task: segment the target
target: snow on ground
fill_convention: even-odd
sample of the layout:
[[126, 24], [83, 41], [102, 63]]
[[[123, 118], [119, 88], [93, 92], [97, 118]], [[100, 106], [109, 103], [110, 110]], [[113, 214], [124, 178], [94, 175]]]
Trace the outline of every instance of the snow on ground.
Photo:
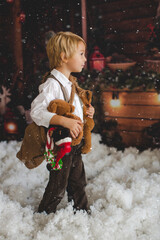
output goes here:
[[29, 171], [16, 157], [16, 153], [20, 147], [20, 143], [13, 141], [9, 143], [3, 142], [0, 143], [0, 231], [0, 240], [65, 240], [160, 240], [160, 150], [156, 149], [153, 151], [147, 150], [141, 153], [135, 148], [127, 148], [124, 152], [118, 151], [114, 148], [109, 148], [105, 145], [99, 144], [100, 136], [97, 134], [92, 134], [92, 139], [93, 149], [91, 153], [83, 156], [88, 182], [86, 189], [91, 207], [93, 213], [89, 216], [81, 211], [74, 215], [71, 204], [68, 204], [66, 195], [60, 204], [56, 213], [47, 215], [43, 213], [42, 214], [36, 213], [37, 208], [42, 196], [48, 180], [48, 172], [45, 166], [45, 162], [35, 169]]

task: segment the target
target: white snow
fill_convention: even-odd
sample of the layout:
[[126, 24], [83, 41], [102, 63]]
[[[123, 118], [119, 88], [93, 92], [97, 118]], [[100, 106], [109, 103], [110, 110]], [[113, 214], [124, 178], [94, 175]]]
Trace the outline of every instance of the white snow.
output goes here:
[[88, 182], [86, 189], [92, 212], [90, 216], [80, 211], [74, 215], [72, 209], [72, 205], [68, 204], [66, 195], [59, 205], [56, 213], [52, 214], [36, 213], [39, 203], [41, 199], [48, 180], [48, 172], [45, 166], [45, 162], [35, 169], [31, 170], [27, 169], [16, 157], [16, 153], [19, 149], [20, 143], [14, 141], [8, 142], [0, 142], [0, 236], [0, 240], [88, 240], [160, 240], [160, 150], [156, 149], [152, 151], [149, 149], [141, 153], [135, 148], [127, 148], [124, 152], [118, 151], [114, 148], [110, 148], [99, 143], [101, 137], [97, 134], [92, 134], [92, 143], [93, 149], [91, 153], [83, 156]]

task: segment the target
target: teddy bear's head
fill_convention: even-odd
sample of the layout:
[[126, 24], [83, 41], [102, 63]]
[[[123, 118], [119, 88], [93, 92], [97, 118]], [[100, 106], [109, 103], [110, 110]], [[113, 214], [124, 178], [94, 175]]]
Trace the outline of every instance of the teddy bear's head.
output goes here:
[[81, 99], [84, 105], [87, 106], [91, 103], [92, 97], [92, 92], [88, 90], [83, 90], [85, 91], [81, 91], [79, 95], [79, 96]]
[[71, 104], [61, 99], [56, 99], [52, 101], [51, 101], [47, 109], [48, 109], [49, 112], [56, 113], [59, 115], [63, 115], [62, 116], [66, 114], [66, 113], [70, 113], [74, 112], [75, 107]]

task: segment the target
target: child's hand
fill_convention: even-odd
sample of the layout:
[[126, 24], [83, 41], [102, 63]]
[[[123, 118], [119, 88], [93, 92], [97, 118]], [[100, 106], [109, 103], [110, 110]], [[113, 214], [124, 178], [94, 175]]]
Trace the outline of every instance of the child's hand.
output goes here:
[[79, 134], [82, 130], [83, 125], [81, 120], [77, 120], [69, 118], [66, 118], [65, 124], [65, 128], [66, 127], [70, 129], [70, 133], [72, 138], [77, 138]]
[[95, 110], [94, 107], [90, 104], [89, 103], [89, 107], [88, 107], [86, 112], [87, 116], [87, 117], [92, 118], [93, 118], [94, 112], [95, 114]]

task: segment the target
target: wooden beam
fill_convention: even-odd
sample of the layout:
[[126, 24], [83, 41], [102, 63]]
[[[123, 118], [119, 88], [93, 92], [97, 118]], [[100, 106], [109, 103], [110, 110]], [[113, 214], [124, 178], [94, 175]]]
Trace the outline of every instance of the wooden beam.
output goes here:
[[21, 24], [19, 20], [19, 15], [21, 11], [20, 0], [15, 0], [13, 6], [12, 12], [13, 18], [13, 53], [15, 61], [15, 73], [13, 77], [13, 85], [12, 87], [13, 89], [16, 83], [18, 88], [18, 93], [17, 97], [21, 97], [23, 95], [24, 85], [23, 65], [23, 59], [22, 40], [22, 28]]
[[82, 23], [82, 36], [86, 43], [87, 43], [87, 23], [86, 8], [86, 0], [81, 0], [81, 9]]
[[15, 61], [15, 64], [18, 71], [22, 71], [23, 73], [23, 61], [22, 44], [22, 36], [21, 23], [19, 21], [19, 15], [21, 10], [20, 5], [20, 0], [15, 0], [13, 6], [13, 49]]
[[143, 14], [143, 18], [149, 18], [156, 15], [157, 6], [151, 6], [144, 8], [145, 7], [140, 7], [132, 9], [125, 9], [122, 11], [118, 11], [113, 13], [113, 12], [103, 15], [103, 18], [104, 22], [109, 22], [116, 21], [120, 22], [126, 20], [136, 19], [140, 19], [142, 16], [142, 12]]

